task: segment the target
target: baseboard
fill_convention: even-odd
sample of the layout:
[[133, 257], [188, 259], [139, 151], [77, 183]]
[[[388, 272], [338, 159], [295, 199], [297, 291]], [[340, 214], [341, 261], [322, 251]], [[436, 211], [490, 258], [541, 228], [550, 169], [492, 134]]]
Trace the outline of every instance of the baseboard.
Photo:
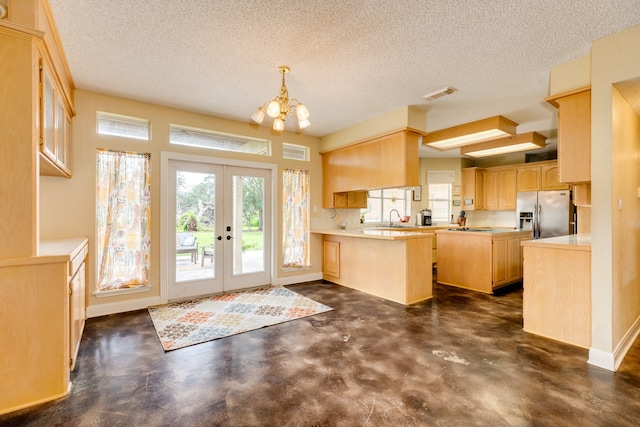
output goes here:
[[284, 286], [293, 284], [306, 282], [311, 281], [322, 280], [323, 275], [320, 271], [319, 273], [313, 273], [304, 275], [300, 275], [288, 277], [284, 277], [278, 278], [276, 284]]
[[610, 371], [615, 372], [615, 368], [614, 357], [613, 353], [593, 348], [589, 348], [589, 353], [588, 364], [602, 368]]
[[589, 358], [588, 363], [614, 372], [617, 371], [623, 360], [633, 344], [640, 334], [640, 317], [638, 317], [632, 326], [627, 332], [623, 338], [616, 347], [613, 352], [608, 352], [590, 347], [589, 354]]
[[94, 305], [87, 307], [86, 312], [87, 318], [97, 317], [107, 315], [143, 309], [145, 309], [150, 306], [161, 304], [159, 295], [155, 297], [151, 297], [118, 302]]
[[624, 358], [640, 334], [640, 317], [638, 317], [632, 326], [627, 332], [614, 351], [615, 369], [616, 371], [621, 364]]

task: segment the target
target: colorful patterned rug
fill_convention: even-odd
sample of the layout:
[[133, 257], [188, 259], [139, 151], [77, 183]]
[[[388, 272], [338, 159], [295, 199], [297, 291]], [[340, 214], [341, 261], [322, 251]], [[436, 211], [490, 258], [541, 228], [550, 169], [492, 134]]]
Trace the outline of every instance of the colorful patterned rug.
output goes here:
[[164, 350], [169, 351], [289, 321], [333, 310], [332, 308], [305, 297], [282, 286], [273, 286], [250, 291], [225, 294], [158, 306], [149, 307], [149, 312]]

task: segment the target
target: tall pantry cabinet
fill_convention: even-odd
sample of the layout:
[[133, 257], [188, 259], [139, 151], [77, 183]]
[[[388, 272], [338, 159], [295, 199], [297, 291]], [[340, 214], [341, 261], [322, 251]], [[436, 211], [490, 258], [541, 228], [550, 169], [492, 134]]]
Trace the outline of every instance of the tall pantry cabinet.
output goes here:
[[0, 312], [2, 316], [0, 366], [0, 414], [68, 395], [70, 384], [70, 371], [74, 365], [85, 317], [86, 262], [88, 251], [88, 240], [82, 237], [61, 240], [41, 241], [39, 234], [39, 176], [44, 174], [70, 178], [71, 118], [73, 114], [73, 86], [47, 0], [8, 0], [6, 17], [0, 20], [0, 164], [0, 286]]

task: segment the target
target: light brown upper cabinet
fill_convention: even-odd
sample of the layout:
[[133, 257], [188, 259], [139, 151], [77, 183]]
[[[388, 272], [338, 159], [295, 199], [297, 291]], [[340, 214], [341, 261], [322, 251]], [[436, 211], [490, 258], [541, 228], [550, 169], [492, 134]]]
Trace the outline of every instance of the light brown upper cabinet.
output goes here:
[[558, 109], [558, 151], [559, 181], [563, 183], [585, 183], [591, 181], [591, 92], [589, 87], [544, 98]]
[[484, 203], [484, 209], [489, 210], [498, 210], [498, 171], [485, 171], [483, 175]]
[[474, 167], [466, 168], [461, 170], [462, 180], [462, 210], [480, 210], [484, 209], [484, 192], [483, 169]]
[[530, 165], [526, 165], [517, 167], [517, 191], [521, 191], [560, 190], [569, 189], [568, 185], [560, 182], [559, 179], [558, 165], [556, 161], [542, 162]]
[[70, 146], [71, 124], [70, 107], [68, 107], [62, 90], [56, 80], [56, 76], [46, 57], [40, 59], [40, 107], [41, 120], [40, 137], [40, 175], [71, 177], [70, 160]]
[[517, 191], [538, 191], [541, 186], [541, 175], [540, 166], [529, 166], [525, 167], [519, 167], [517, 170]]
[[487, 210], [514, 210], [516, 203], [516, 169], [512, 168], [506, 169], [499, 169], [487, 169], [484, 173], [484, 208]]
[[419, 186], [419, 168], [418, 145], [419, 133], [408, 130], [403, 130], [371, 139], [342, 148], [327, 152], [322, 154], [323, 164], [323, 208], [340, 207], [335, 205], [336, 201], [335, 193], [359, 192], [372, 189]]
[[541, 190], [562, 190], [569, 189], [569, 185], [562, 182], [560, 182], [559, 168], [557, 162], [552, 164], [541, 165]]
[[346, 192], [334, 193], [334, 208], [367, 208], [367, 200], [368, 191], [352, 191], [350, 192]]
[[503, 169], [498, 171], [498, 210], [516, 210], [516, 169]]

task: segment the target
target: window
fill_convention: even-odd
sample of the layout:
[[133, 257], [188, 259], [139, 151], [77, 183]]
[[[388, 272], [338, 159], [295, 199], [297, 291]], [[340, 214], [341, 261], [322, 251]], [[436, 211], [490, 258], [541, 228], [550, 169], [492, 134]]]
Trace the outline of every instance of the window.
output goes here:
[[304, 161], [310, 161], [309, 154], [309, 147], [288, 143], [284, 142], [283, 145], [283, 158], [288, 159]]
[[450, 221], [451, 207], [451, 184], [429, 184], [429, 208], [432, 212], [432, 221], [436, 222], [441, 221]]
[[98, 149], [96, 175], [97, 269], [96, 292], [149, 286], [150, 260], [150, 154], [131, 153]]
[[[363, 215], [366, 222], [389, 222], [391, 211], [396, 208], [400, 216], [406, 216], [410, 215], [412, 193], [412, 189], [399, 188], [393, 189], [371, 190], [368, 193], [368, 207]], [[392, 219], [395, 223], [399, 220], [394, 211]]]
[[283, 269], [289, 269], [310, 268], [310, 249], [309, 245], [310, 223], [309, 201], [310, 197], [309, 186], [309, 172], [305, 170], [298, 170], [284, 169], [283, 175]]
[[266, 140], [235, 135], [201, 129], [187, 127], [172, 124], [170, 127], [170, 143], [172, 144], [214, 149], [218, 150], [238, 152], [268, 156], [271, 156], [270, 141]]
[[150, 124], [149, 120], [103, 112], [97, 112], [97, 134], [118, 136], [122, 137], [145, 140], [150, 140]]
[[429, 199], [429, 208], [432, 212], [432, 219], [434, 222], [443, 221], [450, 222], [451, 208], [452, 203], [451, 196], [451, 190], [452, 186], [455, 181], [455, 171], [451, 170], [429, 170], [427, 172]]

